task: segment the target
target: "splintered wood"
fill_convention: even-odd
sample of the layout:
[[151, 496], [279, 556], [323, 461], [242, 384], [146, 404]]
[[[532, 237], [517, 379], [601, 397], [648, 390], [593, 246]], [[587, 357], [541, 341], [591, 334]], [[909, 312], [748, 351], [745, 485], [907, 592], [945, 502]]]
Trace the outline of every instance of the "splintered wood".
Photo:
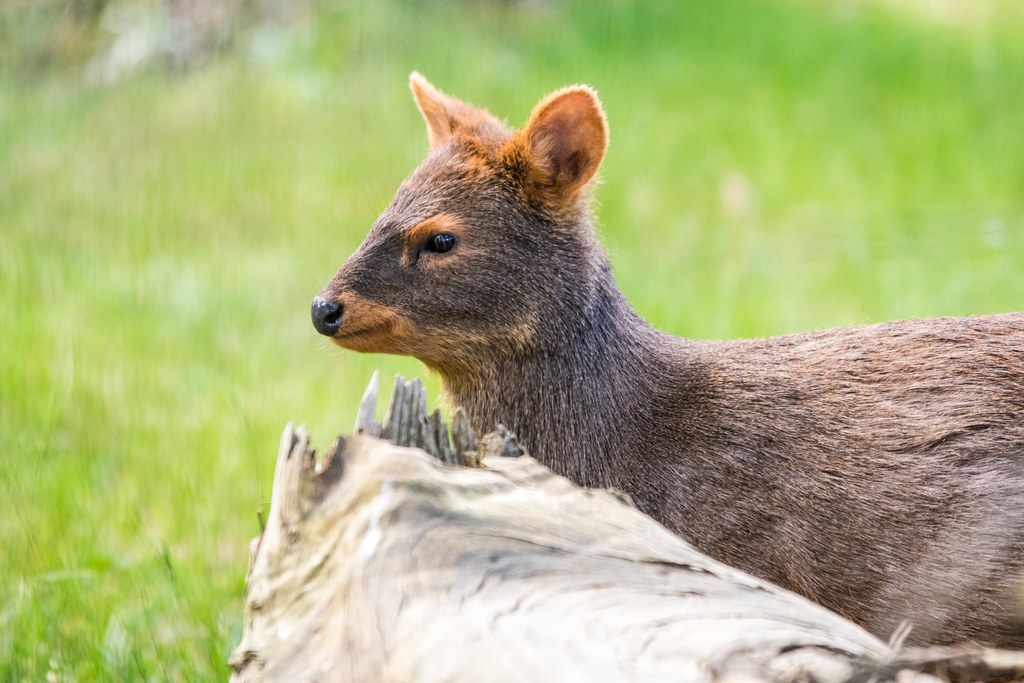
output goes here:
[[983, 678], [995, 671], [1024, 672], [1019, 655], [978, 650], [897, 652], [848, 621], [800, 597], [711, 560], [633, 508], [614, 492], [584, 490], [556, 476], [527, 455], [504, 428], [477, 441], [466, 417], [456, 411], [452, 437], [438, 410], [428, 414], [423, 385], [398, 379], [384, 424], [376, 422], [377, 378], [375, 374], [358, 412], [355, 436], [341, 437], [318, 464], [302, 427], [284, 429], [275, 475], [272, 502], [264, 533], [254, 540], [246, 589], [244, 634], [231, 659], [232, 681], [468, 681], [822, 681], [936, 680], [923, 670], [954, 680]]

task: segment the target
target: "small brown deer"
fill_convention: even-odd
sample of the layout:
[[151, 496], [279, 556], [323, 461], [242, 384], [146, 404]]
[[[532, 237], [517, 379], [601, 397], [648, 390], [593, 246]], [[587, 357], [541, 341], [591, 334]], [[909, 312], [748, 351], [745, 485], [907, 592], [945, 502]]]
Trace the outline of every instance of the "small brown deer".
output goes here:
[[588, 187], [607, 150], [607, 123], [599, 100], [588, 86], [566, 87], [541, 100], [522, 129], [511, 130], [489, 113], [442, 93], [417, 74], [411, 75], [412, 94], [427, 124], [431, 150], [369, 232], [365, 240], [312, 304], [315, 329], [349, 350], [412, 355], [440, 374], [447, 394], [481, 432], [502, 423], [517, 433], [530, 453], [555, 471], [585, 486], [621, 488], [644, 511], [718, 559], [802, 594], [884, 636], [909, 619], [914, 643], [976, 642], [1024, 647], [1018, 620], [1024, 565], [1024, 314], [908, 321], [755, 340], [709, 342], [681, 339], [656, 330], [634, 313], [615, 283], [588, 210]]

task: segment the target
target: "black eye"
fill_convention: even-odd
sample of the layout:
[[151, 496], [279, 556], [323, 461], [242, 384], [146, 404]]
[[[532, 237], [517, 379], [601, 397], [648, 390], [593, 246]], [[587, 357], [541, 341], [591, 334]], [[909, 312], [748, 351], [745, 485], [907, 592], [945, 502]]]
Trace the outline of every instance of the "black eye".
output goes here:
[[443, 233], [432, 235], [427, 242], [425, 247], [427, 251], [439, 253], [444, 253], [450, 251], [455, 245], [455, 238], [451, 234]]

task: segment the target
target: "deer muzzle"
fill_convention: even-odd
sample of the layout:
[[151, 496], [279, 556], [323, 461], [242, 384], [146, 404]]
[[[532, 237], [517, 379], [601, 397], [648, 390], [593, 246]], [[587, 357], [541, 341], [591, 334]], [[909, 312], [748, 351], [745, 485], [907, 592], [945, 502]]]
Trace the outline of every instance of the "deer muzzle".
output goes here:
[[317, 296], [312, 302], [311, 311], [311, 316], [313, 325], [317, 332], [328, 337], [334, 337], [337, 333], [340, 327], [344, 310], [341, 304]]

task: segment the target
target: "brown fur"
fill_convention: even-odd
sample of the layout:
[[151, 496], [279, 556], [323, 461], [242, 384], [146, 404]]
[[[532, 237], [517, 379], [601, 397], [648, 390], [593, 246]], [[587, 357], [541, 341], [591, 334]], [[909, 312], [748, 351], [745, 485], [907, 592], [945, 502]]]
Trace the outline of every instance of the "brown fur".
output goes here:
[[[1024, 314], [908, 321], [759, 340], [700, 342], [673, 337], [648, 326], [623, 299], [593, 229], [585, 188], [596, 172], [608, 143], [604, 114], [593, 90], [570, 87], [543, 100], [521, 131], [510, 131], [489, 114], [446, 96], [415, 74], [411, 85], [430, 132], [432, 153], [399, 190], [364, 242], [320, 295], [346, 307], [335, 342], [350, 349], [415, 355], [440, 374], [452, 402], [465, 408], [478, 431], [503, 423], [518, 433], [531, 453], [554, 470], [588, 486], [614, 486], [631, 494], [638, 506], [716, 558], [797, 591], [850, 617], [884, 638], [904, 619], [913, 621], [912, 643], [970, 641], [1024, 647], [1016, 621], [1024, 553]], [[434, 231], [450, 231], [458, 240], [452, 252], [434, 254], [423, 247]], [[349, 337], [353, 330], [380, 328], [376, 336]]]
[[348, 294], [344, 299], [344, 304], [351, 323], [334, 338], [335, 342], [350, 349], [363, 352], [410, 353], [411, 346], [406, 342], [414, 335], [414, 328], [410, 321], [394, 308], [380, 305], [354, 294]]

